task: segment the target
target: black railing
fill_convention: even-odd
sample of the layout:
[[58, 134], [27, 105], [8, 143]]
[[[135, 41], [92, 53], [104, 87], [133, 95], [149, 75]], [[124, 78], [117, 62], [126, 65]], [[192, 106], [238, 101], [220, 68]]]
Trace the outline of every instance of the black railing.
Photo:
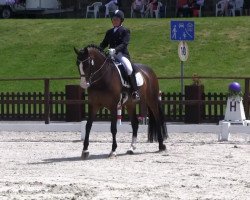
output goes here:
[[[79, 111], [78, 118], [72, 120], [78, 121], [85, 120], [88, 115], [88, 107], [87, 94], [82, 90], [77, 90], [78, 93], [77, 98], [71, 98], [72, 95], [67, 94], [67, 91], [57, 92], [50, 92], [50, 85], [51, 81], [64, 80], [75, 80], [79, 78], [65, 77], [63, 78], [39, 78], [17, 79], [0, 79], [0, 81], [44, 81], [44, 92], [24, 92], [8, 93], [10, 92], [0, 93], [0, 120], [36, 120], [45, 121], [45, 123], [49, 123], [51, 121], [72, 121], [71, 117], [69, 117], [70, 109], [74, 110], [73, 114], [75, 115], [77, 110]], [[190, 105], [203, 105], [202, 121], [207, 122], [217, 122], [224, 118], [227, 97], [226, 93], [204, 93], [202, 100], [185, 100], [185, 96], [180, 93], [174, 93], [162, 93], [162, 105], [165, 115], [167, 121], [172, 122], [174, 121], [179, 122], [184, 121], [185, 117], [185, 106]], [[250, 77], [199, 77], [203, 79], [229, 79], [238, 80], [243, 79], [245, 80], [244, 93], [244, 106], [246, 118], [249, 118], [249, 105], [250, 93], [249, 91]], [[110, 111], [103, 109], [97, 113], [97, 120], [110, 120]], [[167, 80], [170, 79], [180, 79], [180, 77], [159, 77], [159, 79]], [[143, 113], [143, 109], [138, 104], [137, 114], [140, 115]], [[123, 119], [128, 121], [128, 116], [125, 110], [123, 108]], [[192, 79], [192, 77], [185, 77], [185, 79]]]

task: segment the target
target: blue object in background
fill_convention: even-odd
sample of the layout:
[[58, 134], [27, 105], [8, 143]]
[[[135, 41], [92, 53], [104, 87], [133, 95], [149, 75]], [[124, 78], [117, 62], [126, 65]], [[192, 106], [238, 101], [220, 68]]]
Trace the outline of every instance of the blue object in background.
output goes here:
[[195, 31], [194, 26], [194, 21], [171, 21], [171, 40], [178, 41], [193, 41], [194, 39], [194, 35]]
[[233, 82], [229, 84], [229, 90], [235, 92], [240, 92], [241, 91], [241, 87], [239, 83], [237, 82]]

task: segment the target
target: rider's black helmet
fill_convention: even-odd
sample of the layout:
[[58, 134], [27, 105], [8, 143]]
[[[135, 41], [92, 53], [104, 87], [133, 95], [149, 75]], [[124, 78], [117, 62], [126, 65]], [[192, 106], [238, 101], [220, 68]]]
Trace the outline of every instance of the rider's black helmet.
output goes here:
[[116, 10], [112, 16], [112, 18], [117, 17], [121, 19], [121, 22], [125, 21], [124, 20], [124, 13], [120, 10]]

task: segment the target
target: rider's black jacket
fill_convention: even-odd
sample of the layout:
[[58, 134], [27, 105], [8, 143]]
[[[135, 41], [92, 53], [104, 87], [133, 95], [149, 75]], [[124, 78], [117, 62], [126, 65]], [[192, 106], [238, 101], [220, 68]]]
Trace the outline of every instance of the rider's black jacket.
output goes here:
[[103, 40], [100, 44], [100, 47], [103, 49], [107, 48], [105, 47], [113, 48], [116, 50], [116, 54], [120, 52], [125, 56], [129, 58], [130, 56], [128, 50], [128, 46], [130, 39], [130, 30], [122, 26], [121, 26], [115, 31], [114, 32], [114, 28], [108, 30]]

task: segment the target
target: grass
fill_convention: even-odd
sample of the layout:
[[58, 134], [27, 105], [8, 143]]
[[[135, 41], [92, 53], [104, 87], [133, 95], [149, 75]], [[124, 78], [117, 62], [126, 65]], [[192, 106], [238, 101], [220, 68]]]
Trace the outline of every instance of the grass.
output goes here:
[[[80, 48], [92, 43], [99, 44], [103, 37], [107, 29], [111, 27], [110, 20], [106, 19], [26, 19], [11, 19], [9, 20], [0, 20], [0, 78], [13, 78], [64, 77], [68, 76], [73, 77], [77, 77], [78, 73], [75, 63], [76, 58], [72, 47]], [[184, 76], [191, 76], [195, 73], [201, 76], [227, 76], [250, 77], [250, 17], [230, 17], [226, 18], [198, 18], [190, 19], [195, 21], [195, 41], [188, 42], [190, 53], [189, 59], [184, 65]], [[133, 61], [143, 63], [152, 67], [158, 76], [180, 76], [180, 63], [177, 52], [178, 42], [174, 42], [170, 40], [170, 19], [126, 19], [125, 24], [131, 31], [131, 41], [129, 48], [131, 55]], [[43, 91], [43, 83], [38, 81], [26, 82], [0, 82], [0, 91]], [[206, 92], [215, 92], [219, 91], [223, 92], [227, 90], [227, 85], [232, 81], [203, 80]], [[161, 80], [160, 83], [162, 91], [180, 91], [180, 86], [179, 81]], [[75, 84], [79, 81], [54, 81], [51, 89], [59, 91], [64, 90], [64, 84]], [[192, 80], [185, 80], [185, 84], [190, 84]]]

